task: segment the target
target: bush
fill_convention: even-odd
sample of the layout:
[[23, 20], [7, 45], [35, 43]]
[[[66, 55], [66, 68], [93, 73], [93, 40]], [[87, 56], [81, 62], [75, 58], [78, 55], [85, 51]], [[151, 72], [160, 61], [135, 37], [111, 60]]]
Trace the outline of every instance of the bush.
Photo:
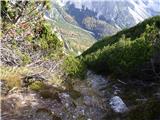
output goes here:
[[28, 54], [24, 53], [23, 53], [21, 57], [22, 57], [23, 64], [25, 65], [30, 63], [31, 62], [31, 58]]
[[51, 25], [47, 23], [43, 23], [41, 26], [40, 31], [41, 29], [40, 34], [38, 40], [38, 42], [42, 50], [44, 50], [45, 54], [46, 52], [49, 57], [50, 55], [59, 51], [61, 51], [62, 53], [63, 42], [59, 40], [56, 36], [52, 31], [52, 27]]
[[29, 64], [32, 60], [29, 54], [25, 52], [20, 51], [17, 47], [16, 50], [16, 52], [19, 57], [20, 57], [22, 61], [22, 65], [24, 65]]
[[38, 45], [41, 51], [42, 54], [43, 52], [43, 57], [47, 59], [61, 59], [59, 58], [63, 57], [64, 53], [63, 55], [63, 41], [62, 41], [57, 37], [55, 33], [54, 34], [52, 28], [51, 24], [49, 24], [48, 22], [44, 22], [40, 25], [39, 26], [39, 30], [36, 30], [40, 32], [36, 34], [39, 34], [38, 38], [37, 35], [34, 39], [34, 42]]
[[64, 71], [66, 72], [68, 76], [73, 77], [78, 77], [83, 79], [85, 76], [86, 71], [86, 67], [84, 63], [79, 59], [76, 58], [72, 56], [68, 56], [64, 61], [63, 66]]
[[126, 37], [127, 38], [131, 38], [131, 40], [134, 40], [140, 37], [142, 33], [145, 33], [146, 31], [146, 29], [145, 29], [147, 25], [149, 26], [153, 26], [151, 25], [155, 24], [155, 27], [153, 27], [154, 30], [158, 28], [159, 30], [160, 28], [160, 16], [156, 16], [151, 18], [150, 18], [146, 20], [141, 23], [140, 23], [135, 26], [131, 28], [125, 29], [119, 32], [115, 35], [111, 36], [108, 37], [108, 36], [104, 38], [100, 41], [96, 42], [94, 45], [84, 52], [83, 52], [82, 56], [84, 56], [88, 54], [90, 54], [99, 50], [100, 48], [100, 50], [104, 48], [105, 46], [114, 44], [120, 40], [119, 38], [124, 34]]
[[144, 33], [143, 33], [137, 38], [133, 40], [130, 38], [126, 38], [125, 34], [123, 35], [119, 38], [117, 38], [117, 42], [113, 44], [109, 44], [101, 48], [96, 51], [89, 54], [87, 54], [81, 59], [84, 61], [88, 68], [98, 73], [105, 73], [103, 74], [110, 73], [115, 73], [113, 74], [119, 77], [126, 77], [134, 76], [138, 77], [140, 75], [139, 72], [141, 72], [144, 67], [143, 67], [146, 63], [150, 62], [150, 60], [159, 49], [157, 47], [158, 42], [159, 38], [158, 36], [159, 32], [158, 33], [159, 29], [157, 29], [154, 23], [151, 26], [147, 25]]

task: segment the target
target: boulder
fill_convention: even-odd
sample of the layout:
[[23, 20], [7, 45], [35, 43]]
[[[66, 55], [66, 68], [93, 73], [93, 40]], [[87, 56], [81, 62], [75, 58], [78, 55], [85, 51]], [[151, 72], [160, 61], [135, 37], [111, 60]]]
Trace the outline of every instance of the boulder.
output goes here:
[[126, 105], [123, 101], [119, 96], [115, 96], [110, 99], [110, 103], [109, 103], [114, 112], [119, 113], [123, 113], [127, 111], [128, 111], [128, 109]]

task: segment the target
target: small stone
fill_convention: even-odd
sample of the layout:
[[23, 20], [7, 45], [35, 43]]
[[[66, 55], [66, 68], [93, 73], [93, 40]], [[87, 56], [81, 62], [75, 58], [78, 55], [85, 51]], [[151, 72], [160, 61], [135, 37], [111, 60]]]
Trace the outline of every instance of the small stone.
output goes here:
[[84, 109], [83, 111], [82, 109], [82, 114], [85, 115]]
[[126, 105], [123, 101], [119, 96], [115, 96], [113, 97], [112, 97], [109, 104], [110, 104], [112, 109], [116, 112], [119, 113], [123, 113], [127, 111], [128, 109]]
[[27, 103], [24, 101], [21, 102], [22, 105]]
[[73, 118], [75, 118], [77, 117], [73, 115]]
[[69, 104], [67, 103], [64, 105], [67, 107], [69, 107]]

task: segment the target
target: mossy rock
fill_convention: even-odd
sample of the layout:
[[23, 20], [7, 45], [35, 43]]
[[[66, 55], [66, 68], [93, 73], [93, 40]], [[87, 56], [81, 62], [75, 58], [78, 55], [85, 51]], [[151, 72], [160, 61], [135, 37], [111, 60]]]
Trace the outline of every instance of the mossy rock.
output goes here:
[[53, 89], [49, 90], [51, 89], [45, 89], [40, 91], [40, 96], [41, 96], [45, 99], [49, 99], [58, 100], [56, 101], [61, 102], [61, 99], [60, 99], [58, 94], [59, 92], [55, 90], [51, 90]]
[[72, 97], [70, 98], [77, 99], [83, 95], [78, 91], [74, 90], [72, 90], [67, 93]]
[[43, 82], [37, 81], [33, 83], [29, 86], [30, 89], [35, 91], [39, 91], [45, 88], [45, 84]]
[[137, 106], [130, 111], [127, 116], [127, 120], [156, 120], [160, 119], [160, 100], [157, 100], [153, 99], [151, 100], [150, 100], [147, 102], [143, 104], [141, 104]]

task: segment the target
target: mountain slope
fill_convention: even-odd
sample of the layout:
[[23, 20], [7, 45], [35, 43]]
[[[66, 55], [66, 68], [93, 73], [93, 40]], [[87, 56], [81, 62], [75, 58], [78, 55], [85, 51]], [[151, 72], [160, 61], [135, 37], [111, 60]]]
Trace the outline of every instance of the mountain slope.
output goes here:
[[[82, 54], [82, 58], [87, 65], [89, 69], [90, 69], [99, 73], [114, 73], [115, 75], [122, 76], [133, 76], [140, 77], [144, 79], [156, 79], [160, 78], [155, 74], [159, 74], [160, 70], [159, 66], [160, 60], [159, 55], [160, 57], [160, 37], [159, 33], [160, 29], [160, 16], [159, 16], [146, 20], [143, 22], [132, 28], [124, 30], [120, 32], [113, 36], [104, 38], [103, 40], [96, 43], [90, 48]], [[155, 67], [154, 70], [152, 69], [153, 65]], [[147, 73], [150, 72], [150, 74]]]
[[[71, 34], [72, 35], [68, 37], [68, 42], [77, 43], [75, 46], [69, 45], [77, 50], [82, 49], [82, 46], [88, 46], [88, 42], [85, 37], [90, 36], [88, 32], [76, 26], [78, 23], [64, 11], [58, 8], [52, 9], [52, 14], [44, 13], [48, 9], [50, 4], [49, 1], [30, 1], [26, 0], [20, 1], [1, 1], [2, 7], [2, 22], [1, 43], [0, 47], [1, 53], [0, 73], [1, 99], [2, 114], [1, 118], [4, 120], [73, 120], [153, 120], [159, 120], [160, 116], [160, 86], [159, 82], [160, 54], [160, 17], [155, 17], [144, 22], [131, 29], [117, 33], [121, 36], [112, 36], [104, 41], [105, 45], [99, 44], [96, 49], [85, 54], [82, 59], [77, 59], [74, 55], [72, 57], [65, 53], [63, 41], [64, 40], [66, 49], [68, 48], [67, 41], [62, 37], [66, 37]], [[142, 65], [147, 59], [147, 61], [151, 60], [150, 64], [146, 63], [144, 69], [147, 65], [147, 74], [152, 76], [146, 76], [145, 83], [141, 80], [129, 79], [133, 83], [131, 84], [127, 81], [114, 79], [100, 75], [98, 75], [86, 69], [85, 62], [87, 67], [95, 71], [109, 75], [111, 72], [115, 75], [126, 75], [126, 69], [130, 71], [136, 65]], [[81, 80], [80, 76], [86, 74], [85, 80]], [[97, 20], [93, 19], [94, 23], [99, 23]], [[76, 33], [82, 38], [77, 38]], [[146, 80], [152, 77], [150, 82]], [[73, 37], [75, 41], [69, 39]], [[110, 43], [105, 43], [108, 39]], [[101, 20], [100, 25], [104, 24]], [[77, 44], [81, 44], [80, 48]], [[138, 74], [143, 75], [139, 72]]]
[[[142, 21], [147, 18], [153, 16], [160, 14], [160, 2], [157, 0], [153, 1], [147, 0], [123, 0], [125, 1], [119, 0], [114, 0], [116, 1], [110, 0], [65, 0], [61, 0], [61, 4], [68, 14], [72, 16], [77, 22], [79, 26], [94, 33], [94, 37], [99, 38], [103, 36], [113, 35], [113, 34], [122, 29], [126, 28], [131, 27]], [[102, 23], [103, 21], [103, 27], [99, 27]], [[89, 26], [93, 26], [93, 22], [95, 27], [91, 27]], [[88, 17], [93, 18], [91, 19], [87, 19]]]
[[59, 7], [60, 6], [52, 2], [52, 8], [47, 14], [46, 12], [46, 17], [53, 25], [55, 32], [57, 32], [62, 40], [63, 40], [65, 44], [65, 48], [70, 51], [73, 52], [78, 53], [82, 52], [92, 45], [96, 40], [95, 39], [89, 32], [89, 31], [83, 29], [77, 26], [77, 24], [72, 17], [67, 14], [66, 13], [63, 9]]
[[154, 17], [150, 19], [145, 20], [144, 22], [140, 23], [135, 26], [131, 28], [125, 29], [119, 32], [115, 35], [108, 37], [103, 38], [102, 40], [95, 43], [94, 45], [84, 52], [83, 52], [82, 56], [85, 56], [87, 54], [91, 54], [91, 53], [99, 50], [100, 49], [104, 49], [102, 48], [108, 45], [111, 45], [118, 41], [121, 36], [124, 35], [127, 37], [130, 37], [132, 41], [133, 40], [139, 37], [140, 37], [141, 34], [145, 32], [145, 28], [147, 24], [150, 25], [152, 25], [154, 22], [157, 23], [157, 24], [159, 28], [159, 20], [160, 16], [156, 16], [158, 17]]

